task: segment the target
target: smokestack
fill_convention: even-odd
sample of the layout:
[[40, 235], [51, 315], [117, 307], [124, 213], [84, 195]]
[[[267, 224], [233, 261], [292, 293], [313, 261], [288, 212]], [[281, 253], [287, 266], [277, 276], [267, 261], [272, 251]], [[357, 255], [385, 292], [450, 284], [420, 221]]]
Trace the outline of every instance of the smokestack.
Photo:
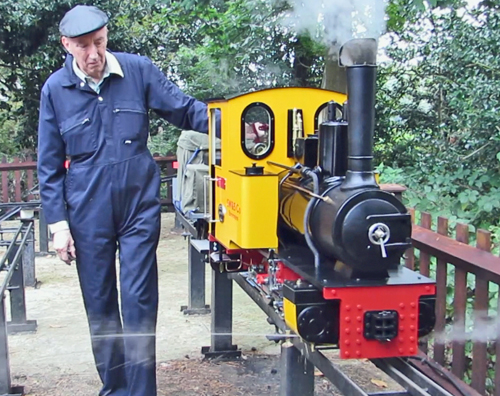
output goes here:
[[348, 163], [345, 182], [341, 186], [342, 191], [368, 187], [378, 187], [373, 170], [373, 141], [375, 118], [376, 57], [377, 45], [375, 39], [356, 39], [348, 42], [340, 49], [339, 62], [341, 66], [346, 66], [348, 106]]

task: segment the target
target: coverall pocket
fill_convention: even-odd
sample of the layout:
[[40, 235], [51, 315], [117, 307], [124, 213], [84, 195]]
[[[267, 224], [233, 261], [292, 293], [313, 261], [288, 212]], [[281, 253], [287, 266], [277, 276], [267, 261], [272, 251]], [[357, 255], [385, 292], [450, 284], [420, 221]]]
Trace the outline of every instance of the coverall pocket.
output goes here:
[[75, 156], [92, 153], [96, 151], [97, 147], [95, 132], [91, 124], [91, 119], [84, 115], [73, 117], [61, 124], [61, 134], [66, 146], [66, 153], [70, 156]]
[[113, 111], [115, 118], [115, 124], [121, 138], [133, 140], [136, 140], [142, 137], [147, 138], [147, 132], [148, 122], [147, 113], [140, 103], [133, 101], [123, 101], [121, 102], [116, 102]]

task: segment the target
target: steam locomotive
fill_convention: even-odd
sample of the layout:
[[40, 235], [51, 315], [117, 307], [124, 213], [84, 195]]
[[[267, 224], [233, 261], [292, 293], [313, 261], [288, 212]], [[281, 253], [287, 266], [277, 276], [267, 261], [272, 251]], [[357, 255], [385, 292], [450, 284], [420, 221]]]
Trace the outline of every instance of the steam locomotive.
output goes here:
[[[411, 245], [411, 218], [402, 202], [393, 194], [380, 188], [373, 166], [373, 140], [375, 112], [376, 60], [377, 45], [374, 39], [348, 41], [340, 50], [339, 62], [347, 71], [347, 95], [322, 89], [293, 87], [268, 89], [209, 102], [209, 173], [206, 177], [207, 208], [204, 218], [210, 243], [210, 262], [214, 270], [224, 272], [246, 272], [248, 280], [282, 316], [291, 330], [306, 341], [319, 345], [333, 345], [339, 348], [341, 358], [379, 358], [416, 355], [418, 348], [418, 339], [432, 331], [434, 324], [435, 282], [400, 265], [401, 258]], [[220, 142], [216, 135], [217, 113], [221, 119]]]

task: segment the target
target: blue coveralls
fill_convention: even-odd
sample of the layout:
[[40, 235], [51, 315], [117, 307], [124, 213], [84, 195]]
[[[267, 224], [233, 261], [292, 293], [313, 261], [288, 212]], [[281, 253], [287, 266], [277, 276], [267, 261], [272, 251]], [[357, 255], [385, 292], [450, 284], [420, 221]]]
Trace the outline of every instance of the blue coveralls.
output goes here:
[[[122, 53], [114, 53], [121, 66], [125, 76], [111, 75], [105, 79], [99, 95], [76, 76], [72, 68], [72, 56], [68, 55], [64, 67], [52, 74], [42, 88], [39, 125], [38, 170], [41, 198], [46, 219], [49, 224], [67, 220], [75, 242], [77, 269], [89, 324], [96, 367], [103, 383], [100, 396], [156, 396], [155, 349], [155, 335], [158, 305], [158, 283], [156, 253], [160, 230], [160, 172], [147, 147], [148, 131], [148, 109], [152, 109], [172, 124], [181, 128], [207, 133], [208, 129], [207, 105], [183, 94], [148, 58]], [[120, 316], [115, 265], [117, 246], [119, 251], [121, 305], [123, 324]], [[64, 163], [68, 156], [71, 160], [69, 171], [65, 170]]]

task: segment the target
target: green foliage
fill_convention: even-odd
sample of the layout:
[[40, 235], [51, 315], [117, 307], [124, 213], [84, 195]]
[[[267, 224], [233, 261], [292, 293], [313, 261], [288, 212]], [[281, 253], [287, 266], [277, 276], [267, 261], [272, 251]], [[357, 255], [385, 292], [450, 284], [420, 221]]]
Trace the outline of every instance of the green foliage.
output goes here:
[[424, 11], [418, 23], [393, 36], [393, 42], [387, 52], [393, 61], [380, 71], [377, 112], [376, 155], [388, 178], [397, 179], [409, 187], [408, 203], [420, 209], [450, 217], [451, 222], [464, 221], [478, 227], [498, 226], [497, 220], [500, 214], [500, 134], [498, 109], [500, 104], [500, 62], [497, 56], [500, 49], [500, 14], [495, 9], [485, 8], [468, 11], [461, 9], [450, 8], [443, 12]]
[[[279, 86], [304, 85], [319, 86], [321, 80], [323, 48], [306, 36], [297, 36], [290, 32], [286, 32], [277, 22], [279, 14], [286, 8], [284, 4], [262, 0], [236, 0], [224, 2], [215, 0], [213, 1], [165, 1], [155, 15], [155, 28], [160, 31], [169, 33], [169, 39], [179, 43], [179, 47], [172, 53], [166, 65], [171, 76], [185, 92], [202, 100], [217, 97], [228, 96], [257, 89]], [[177, 129], [159, 121], [154, 125], [162, 131], [153, 141], [153, 146], [161, 150], [173, 151], [179, 133]]]
[[[499, 116], [500, 62], [497, 55], [500, 49], [500, 14], [497, 2], [483, 2], [475, 9], [465, 9], [457, 2], [438, 11], [425, 7], [407, 10], [407, 18], [391, 20], [390, 43], [386, 50], [389, 61], [379, 69], [377, 105], [376, 147], [375, 152], [382, 181], [405, 185], [409, 189], [404, 193], [406, 206], [417, 208], [417, 222], [420, 210], [432, 214], [434, 230], [438, 216], [449, 218], [449, 231], [453, 231], [457, 222], [470, 224], [470, 244], [475, 245], [475, 231], [480, 228], [491, 231], [494, 254], [498, 254], [500, 235], [500, 171]], [[475, 320], [473, 314], [476, 286], [474, 277], [468, 276], [467, 284], [466, 332], [474, 329]], [[451, 326], [455, 312], [453, 308], [455, 287], [453, 266], [447, 266], [447, 326]], [[492, 392], [492, 381], [495, 362], [494, 349], [489, 344], [487, 391]], [[496, 317], [498, 298], [498, 286], [490, 285], [489, 296], [490, 312]], [[471, 381], [472, 342], [466, 342], [466, 381]], [[431, 259], [431, 276], [435, 276], [436, 261]], [[449, 344], [446, 357], [450, 363]]]
[[[63, 65], [64, 55], [58, 31], [58, 24], [64, 13], [79, 2], [65, 0], [51, 1], [45, 0], [33, 1], [4, 0], [2, 4], [2, 11], [0, 15], [0, 62], [3, 72], [0, 76], [0, 108], [8, 112], [10, 118], [16, 119], [19, 127], [15, 136], [16, 145], [33, 150], [36, 146], [36, 135], [38, 120], [39, 96], [41, 87], [50, 74]], [[148, 2], [138, 0], [126, 3], [116, 0], [110, 1], [93, 1], [87, 2], [98, 6], [111, 15], [109, 47], [115, 50], [127, 50], [133, 52], [140, 52], [151, 55], [162, 41], [164, 37], [141, 23], [152, 12]]]
[[20, 131], [19, 123], [16, 119], [12, 117], [11, 113], [4, 109], [0, 109], [0, 158], [4, 156], [12, 156], [16, 154], [19, 154], [20, 150], [19, 146], [15, 143], [14, 137], [18, 135]]
[[472, 231], [476, 228], [488, 229], [497, 231], [500, 225], [497, 220], [500, 208], [500, 175], [494, 174], [490, 176], [488, 170], [483, 168], [475, 169], [468, 169], [464, 166], [458, 167], [454, 173], [447, 173], [433, 172], [433, 169], [426, 168], [416, 169], [411, 167], [403, 168], [393, 168], [380, 164], [377, 169], [381, 174], [381, 181], [405, 185], [408, 189], [405, 193], [405, 204], [418, 210], [449, 218], [450, 227], [454, 227], [457, 222], [470, 224]]
[[[298, 35], [279, 26], [279, 18], [290, 6], [286, 1], [252, 0], [166, 0], [159, 2], [135, 0], [129, 2], [92, 0], [86, 3], [98, 6], [110, 15], [109, 49], [117, 51], [125, 51], [149, 56], [177, 83], [190, 94], [201, 99], [232, 94], [264, 87], [297, 85], [320, 86], [325, 49], [306, 35]], [[58, 24], [65, 12], [78, 3], [73, 0], [6, 0], [2, 2], [0, 41], [0, 109], [5, 111], [9, 120], [15, 120], [16, 128], [7, 123], [4, 128], [13, 128], [11, 132], [12, 148], [35, 149], [40, 89], [47, 77], [61, 66], [64, 60], [64, 52], [60, 43]], [[421, 0], [391, 0], [388, 23], [394, 30], [404, 26], [404, 19], [414, 18]], [[159, 134], [151, 140], [162, 150], [172, 150], [179, 131], [153, 116], [151, 131]]]

